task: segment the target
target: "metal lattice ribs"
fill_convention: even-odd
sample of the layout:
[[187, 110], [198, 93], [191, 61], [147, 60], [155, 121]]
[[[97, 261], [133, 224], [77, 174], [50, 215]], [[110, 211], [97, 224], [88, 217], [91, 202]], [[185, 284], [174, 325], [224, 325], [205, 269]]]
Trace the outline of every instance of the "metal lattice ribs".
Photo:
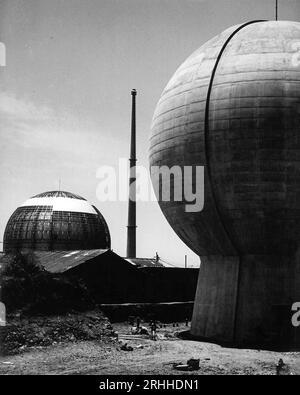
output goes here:
[[91, 205], [83, 198], [77, 195], [61, 191], [54, 191], [40, 194], [29, 199], [14, 212], [8, 222], [4, 236], [4, 252], [31, 250], [61, 250], [104, 249], [110, 248], [110, 236], [108, 227], [105, 220], [99, 211], [95, 207]]

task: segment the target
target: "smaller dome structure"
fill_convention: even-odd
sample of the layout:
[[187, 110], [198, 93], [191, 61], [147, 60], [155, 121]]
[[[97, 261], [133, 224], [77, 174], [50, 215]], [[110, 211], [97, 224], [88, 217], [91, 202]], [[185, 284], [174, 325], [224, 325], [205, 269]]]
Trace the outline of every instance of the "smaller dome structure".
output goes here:
[[50, 191], [32, 197], [17, 208], [10, 218], [6, 227], [4, 235], [4, 252], [36, 250], [47, 251], [101, 249], [110, 249], [110, 233], [105, 219], [95, 206], [93, 206], [82, 197], [72, 193], [63, 191]]

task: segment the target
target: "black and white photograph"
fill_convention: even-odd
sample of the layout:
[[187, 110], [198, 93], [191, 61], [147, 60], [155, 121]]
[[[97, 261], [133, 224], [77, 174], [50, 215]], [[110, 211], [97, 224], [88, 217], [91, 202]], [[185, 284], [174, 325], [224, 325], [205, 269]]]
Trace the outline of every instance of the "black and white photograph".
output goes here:
[[300, 375], [300, 0], [0, 0], [0, 376], [90, 376], [89, 392], [113, 391], [128, 392], [151, 390], [200, 391], [203, 386], [199, 376], [279, 376]]

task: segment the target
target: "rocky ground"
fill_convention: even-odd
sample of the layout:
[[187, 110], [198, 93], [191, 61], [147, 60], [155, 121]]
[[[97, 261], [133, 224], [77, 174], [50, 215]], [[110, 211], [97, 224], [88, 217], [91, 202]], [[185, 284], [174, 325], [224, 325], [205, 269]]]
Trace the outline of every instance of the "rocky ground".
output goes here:
[[[29, 345], [22, 349], [20, 354], [3, 356], [0, 361], [0, 375], [21, 374], [51, 374], [68, 375], [77, 374], [81, 375], [126, 374], [187, 374], [208, 375], [221, 374], [272, 375], [276, 374], [276, 365], [281, 357], [291, 373], [300, 375], [300, 353], [282, 353], [265, 351], [230, 349], [213, 344], [179, 339], [177, 333], [187, 329], [184, 323], [174, 326], [170, 324], [158, 329], [158, 340], [153, 341], [146, 335], [132, 335], [130, 325], [126, 323], [115, 324], [112, 332], [108, 322], [100, 318], [98, 328], [99, 336], [94, 333], [83, 318], [76, 317], [89, 335], [83, 335], [73, 338], [67, 338], [65, 333], [55, 339], [50, 336], [51, 345]], [[191, 358], [200, 359], [200, 369], [195, 372], [183, 372], [175, 370], [173, 366], [178, 363], [184, 363]], [[97, 314], [92, 312], [88, 321], [92, 327], [97, 321]], [[132, 351], [121, 350], [126, 342]], [[115, 336], [115, 331], [118, 332], [118, 341]], [[72, 317], [71, 322], [77, 321]], [[88, 337], [97, 336], [93, 339]], [[85, 340], [79, 338], [83, 336]]]
[[18, 314], [8, 317], [8, 325], [5, 327], [0, 327], [0, 356], [10, 355], [30, 351], [34, 349], [52, 346], [61, 343], [70, 343], [83, 340], [106, 340], [114, 337], [113, 329], [107, 317], [99, 310], [96, 310], [85, 313], [75, 313], [63, 315], [43, 316], [33, 316], [29, 317]]

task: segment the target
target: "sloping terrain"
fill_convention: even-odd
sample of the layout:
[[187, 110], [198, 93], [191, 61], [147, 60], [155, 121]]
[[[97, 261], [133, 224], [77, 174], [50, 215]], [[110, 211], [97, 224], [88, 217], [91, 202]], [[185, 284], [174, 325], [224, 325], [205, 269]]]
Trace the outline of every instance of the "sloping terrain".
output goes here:
[[[121, 351], [120, 342], [108, 336], [92, 341], [79, 341], [58, 343], [50, 346], [38, 348], [37, 347], [27, 348], [28, 351], [19, 355], [8, 356], [0, 360], [0, 374], [53, 374], [57, 375], [86, 374], [94, 375], [111, 374], [196, 374], [200, 375], [207, 374], [223, 374], [272, 375], [276, 374], [276, 366], [280, 358], [287, 364], [293, 374], [300, 374], [300, 353], [281, 353], [265, 351], [230, 349], [213, 344], [184, 340], [180, 340], [174, 336], [175, 332], [186, 329], [184, 323], [177, 327], [170, 325], [158, 330], [158, 340], [154, 341], [144, 336], [131, 337], [128, 324], [115, 324], [114, 328], [119, 334], [119, 338], [131, 345], [134, 351]], [[181, 372], [173, 369], [173, 364], [186, 361], [192, 357], [200, 359], [200, 370], [195, 372]]]
[[83, 340], [92, 340], [96, 339], [100, 340], [109, 339], [114, 337], [114, 333], [108, 320], [99, 309], [84, 313], [76, 312], [63, 315], [41, 316], [26, 316], [18, 317], [18, 315], [10, 316], [8, 322], [10, 323], [5, 327], [0, 327], [0, 356], [11, 355], [30, 350], [34, 347], [42, 347], [51, 346], [59, 343], [66, 342], [70, 343]]

